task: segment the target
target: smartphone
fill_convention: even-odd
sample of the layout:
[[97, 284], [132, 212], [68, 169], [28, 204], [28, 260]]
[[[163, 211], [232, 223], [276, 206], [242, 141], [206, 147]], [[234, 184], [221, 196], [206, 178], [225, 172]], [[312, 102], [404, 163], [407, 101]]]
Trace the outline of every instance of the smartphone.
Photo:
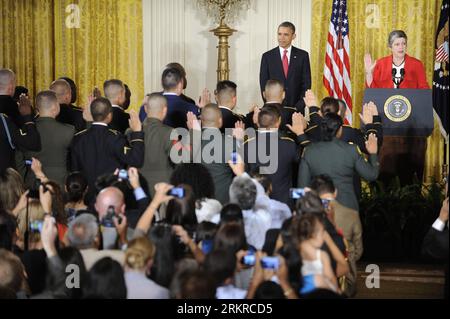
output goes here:
[[233, 152], [231, 155], [231, 161], [234, 165], [238, 163], [238, 154], [237, 152]]
[[261, 265], [263, 269], [271, 269], [275, 270], [279, 268], [279, 261], [278, 257], [263, 257], [261, 260]]
[[41, 233], [42, 231], [43, 225], [43, 221], [39, 221], [40, 220], [36, 221], [30, 221], [29, 226], [30, 232], [35, 233]]
[[205, 254], [209, 254], [212, 251], [213, 247], [213, 240], [209, 239], [204, 239], [201, 243], [203, 253]]
[[241, 262], [243, 265], [250, 266], [254, 266], [256, 261], [256, 257], [253, 251], [250, 251], [242, 258]]
[[32, 160], [25, 160], [25, 164], [26, 166], [30, 166], [30, 168], [32, 164]]
[[291, 188], [290, 191], [290, 198], [293, 199], [298, 199], [302, 198], [305, 194], [306, 193], [304, 189], [302, 188]]
[[120, 170], [118, 174], [118, 178], [122, 180], [127, 180], [129, 179], [128, 172], [126, 170], [122, 169], [123, 170]]
[[178, 188], [173, 188], [170, 190], [168, 195], [173, 196], [179, 198], [184, 198], [185, 196], [185, 192], [184, 188], [180, 188], [180, 187]]
[[102, 225], [105, 227], [110, 228], [115, 228], [114, 221], [114, 219], [112, 218], [116, 217], [118, 218], [118, 222], [120, 225], [121, 221], [121, 217], [116, 215], [114, 206], [110, 206], [107, 211], [107, 214], [103, 217], [102, 221]]

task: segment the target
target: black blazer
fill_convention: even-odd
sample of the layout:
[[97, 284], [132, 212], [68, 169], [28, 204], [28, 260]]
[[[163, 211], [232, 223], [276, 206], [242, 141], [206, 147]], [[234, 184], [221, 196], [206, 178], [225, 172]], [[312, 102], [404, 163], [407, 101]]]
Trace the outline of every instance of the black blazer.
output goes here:
[[283, 105], [294, 107], [296, 107], [298, 111], [304, 114], [305, 105], [303, 99], [307, 90], [311, 88], [311, 74], [309, 56], [307, 52], [292, 46], [288, 75], [288, 78], [285, 77], [282, 64], [282, 56], [281, 58], [279, 47], [276, 48], [264, 53], [262, 57], [260, 72], [260, 83], [261, 91], [262, 93], [268, 80], [278, 80], [284, 83], [286, 95]]
[[129, 127], [129, 121], [130, 117], [128, 113], [125, 112], [122, 108], [114, 106], [112, 109], [113, 117], [112, 121], [109, 125], [112, 129], [124, 134]]

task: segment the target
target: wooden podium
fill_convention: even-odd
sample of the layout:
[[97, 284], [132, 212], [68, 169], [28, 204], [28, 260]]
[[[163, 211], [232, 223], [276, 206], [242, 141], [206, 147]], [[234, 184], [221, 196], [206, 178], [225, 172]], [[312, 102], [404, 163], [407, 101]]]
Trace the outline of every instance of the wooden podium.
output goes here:
[[394, 177], [399, 176], [402, 185], [411, 184], [414, 179], [414, 174], [421, 182], [423, 178], [426, 151], [427, 145], [427, 138], [432, 134], [434, 127], [434, 123], [432, 103], [432, 90], [405, 89], [366, 89], [364, 97], [364, 103], [373, 102], [377, 105], [378, 111], [382, 119], [383, 135], [384, 136], [380, 153], [380, 180], [388, 184]]

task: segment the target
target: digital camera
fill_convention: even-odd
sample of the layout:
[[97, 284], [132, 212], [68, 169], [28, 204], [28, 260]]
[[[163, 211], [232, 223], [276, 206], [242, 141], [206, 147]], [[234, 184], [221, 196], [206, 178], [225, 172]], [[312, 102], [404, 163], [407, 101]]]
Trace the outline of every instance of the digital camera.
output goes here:
[[306, 195], [304, 194], [306, 193], [304, 189], [302, 188], [291, 188], [290, 191], [290, 198], [296, 200], [301, 198]]
[[275, 270], [279, 268], [279, 261], [278, 257], [263, 257], [261, 260], [261, 265], [263, 269], [271, 269]]
[[173, 196], [180, 199], [185, 197], [185, 192], [184, 188], [180, 188], [181, 187], [177, 188], [173, 188], [169, 191], [168, 195]]

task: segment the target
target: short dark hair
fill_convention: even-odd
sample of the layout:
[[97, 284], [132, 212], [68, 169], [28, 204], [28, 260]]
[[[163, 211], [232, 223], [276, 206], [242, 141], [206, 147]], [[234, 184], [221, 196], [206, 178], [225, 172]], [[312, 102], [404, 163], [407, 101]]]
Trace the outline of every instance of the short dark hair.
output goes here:
[[328, 175], [317, 175], [319, 176], [315, 176], [311, 184], [311, 188], [318, 193], [319, 196], [328, 193], [334, 193], [336, 189], [332, 180]]
[[332, 97], [325, 97], [321, 102], [321, 106], [320, 106], [322, 114], [324, 115], [328, 113], [331, 113], [338, 114], [340, 109], [339, 102], [338, 100]]
[[288, 28], [290, 28], [293, 32], [295, 35], [296, 29], [296, 28], [294, 24], [288, 21], [286, 21], [282, 23], [279, 26], [279, 28], [283, 27]]
[[99, 121], [104, 121], [107, 117], [112, 111], [112, 107], [111, 103], [108, 99], [101, 97], [96, 99], [92, 102], [90, 107], [91, 109], [92, 116], [94, 121], [98, 122]]
[[175, 88], [179, 83], [183, 81], [183, 76], [180, 70], [176, 68], [168, 68], [163, 71], [162, 78], [162, 86], [164, 90], [170, 90]]
[[124, 277], [124, 272], [121, 265], [116, 261], [108, 257], [106, 257], [96, 262], [89, 272], [88, 275], [88, 279], [83, 292], [83, 298], [90, 299], [125, 299], [127, 295], [127, 290]]
[[331, 141], [336, 135], [339, 130], [342, 127], [343, 123], [343, 119], [337, 114], [333, 113], [328, 113], [324, 115], [321, 125], [321, 132], [322, 140], [325, 141]]
[[272, 183], [268, 176], [267, 175], [257, 174], [253, 174], [253, 178], [255, 178], [261, 185], [266, 193], [268, 192], [272, 184]]
[[215, 299], [216, 289], [214, 279], [208, 274], [205, 271], [197, 269], [198, 270], [188, 271], [183, 274], [180, 283], [180, 299]]
[[258, 287], [255, 292], [254, 299], [286, 299], [283, 290], [280, 285], [272, 281], [263, 281]]
[[222, 207], [222, 209], [220, 213], [220, 223], [235, 222], [243, 223], [243, 215], [242, 210], [239, 205], [230, 203]]
[[227, 81], [222, 81], [218, 82], [216, 87], [215, 94], [220, 97], [222, 96], [229, 95], [227, 96], [232, 97], [236, 96], [237, 92], [237, 86], [234, 82], [226, 80]]
[[258, 116], [258, 122], [260, 127], [263, 128], [273, 128], [277, 122], [278, 122], [281, 117], [280, 109], [275, 105], [269, 104], [271, 105], [268, 104], [264, 105], [260, 112]]
[[228, 250], [216, 249], [214, 251], [207, 255], [204, 264], [204, 268], [207, 273], [214, 279], [217, 286], [221, 286], [227, 279], [233, 277], [236, 267], [236, 257], [234, 252]]

